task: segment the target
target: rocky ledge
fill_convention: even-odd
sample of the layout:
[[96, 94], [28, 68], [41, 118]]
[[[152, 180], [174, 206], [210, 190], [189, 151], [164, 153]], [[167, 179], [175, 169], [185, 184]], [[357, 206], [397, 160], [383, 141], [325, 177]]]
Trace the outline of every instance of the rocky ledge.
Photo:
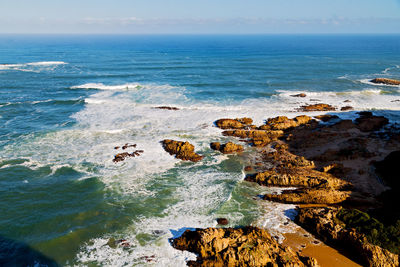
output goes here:
[[194, 231], [186, 230], [182, 236], [172, 240], [172, 245], [179, 250], [186, 250], [197, 254], [197, 260], [188, 262], [188, 266], [300, 266], [319, 266], [314, 258], [304, 257], [288, 248], [281, 245], [265, 230], [250, 226], [242, 228], [217, 228], [197, 229]]
[[384, 78], [376, 78], [372, 80], [369, 81], [372, 83], [378, 84], [393, 85], [400, 85], [400, 81], [399, 80]]
[[161, 142], [165, 151], [166, 151], [171, 155], [175, 155], [176, 158], [187, 161], [191, 161], [195, 162], [199, 161], [203, 159], [203, 156], [199, 155], [194, 152], [194, 146], [188, 142], [177, 141], [173, 140], [166, 139]]

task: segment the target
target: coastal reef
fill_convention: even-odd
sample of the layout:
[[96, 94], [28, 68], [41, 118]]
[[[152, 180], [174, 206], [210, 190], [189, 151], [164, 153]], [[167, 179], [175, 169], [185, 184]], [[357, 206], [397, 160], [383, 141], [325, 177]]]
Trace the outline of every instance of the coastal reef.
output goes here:
[[188, 262], [188, 266], [300, 266], [319, 266], [314, 258], [304, 257], [288, 248], [281, 245], [265, 230], [258, 228], [249, 226], [242, 228], [215, 228], [197, 229], [194, 231], [186, 230], [181, 237], [172, 240], [172, 244], [176, 249], [189, 251], [198, 254], [197, 260]]
[[[237, 138], [251, 149], [254, 161], [245, 167], [245, 180], [264, 186], [282, 187], [282, 192], [262, 195], [264, 200], [298, 205], [298, 215], [295, 222], [324, 242], [337, 249], [345, 248], [350, 252], [348, 257], [355, 262], [367, 266], [399, 266], [400, 240], [400, 208], [392, 205], [400, 200], [400, 183], [397, 174], [397, 165], [400, 159], [400, 130], [385, 117], [375, 115], [371, 112], [358, 112], [358, 117], [353, 120], [344, 120], [333, 114], [318, 115], [313, 118], [305, 115], [290, 118], [283, 116], [268, 119], [260, 126], [253, 125], [253, 120], [249, 118], [233, 119], [224, 118], [216, 121], [214, 125], [223, 130], [221, 134], [227, 138]], [[279, 244], [264, 230], [252, 227], [240, 228], [210, 228], [187, 231], [179, 238], [172, 240], [172, 244], [176, 248], [193, 252], [198, 255], [197, 261], [188, 263], [193, 266], [221, 266], [225, 265], [244, 266], [317, 266], [316, 260], [304, 257]], [[247, 148], [229, 141], [224, 144], [213, 142], [210, 147], [223, 153], [241, 152]], [[310, 111], [321, 110], [335, 110], [333, 106], [322, 104], [301, 107], [305, 110]], [[178, 154], [179, 147], [187, 143], [165, 140], [164, 146], [170, 144], [174, 146], [165, 150]], [[191, 146], [189, 150], [193, 153], [195, 147]]]
[[166, 139], [161, 142], [165, 151], [166, 151], [171, 155], [175, 155], [175, 157], [182, 160], [195, 162], [199, 161], [203, 159], [203, 156], [199, 155], [194, 152], [194, 145], [190, 144], [189, 142], [185, 142]]

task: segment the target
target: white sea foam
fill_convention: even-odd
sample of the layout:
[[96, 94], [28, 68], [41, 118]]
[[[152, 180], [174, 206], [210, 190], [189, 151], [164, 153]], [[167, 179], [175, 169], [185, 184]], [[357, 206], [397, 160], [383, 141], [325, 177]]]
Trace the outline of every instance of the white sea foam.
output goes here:
[[139, 89], [142, 87], [138, 84], [134, 83], [130, 83], [118, 85], [105, 85], [102, 83], [89, 83], [81, 85], [71, 87], [71, 89], [90, 89], [109, 90], [126, 90], [135, 89]]
[[52, 70], [56, 67], [60, 65], [64, 65], [68, 64], [68, 63], [61, 61], [42, 61], [38, 62], [23, 63], [13, 64], [0, 64], [0, 71], [3, 70], [12, 70], [16, 71], [33, 72], [39, 72], [42, 70]]

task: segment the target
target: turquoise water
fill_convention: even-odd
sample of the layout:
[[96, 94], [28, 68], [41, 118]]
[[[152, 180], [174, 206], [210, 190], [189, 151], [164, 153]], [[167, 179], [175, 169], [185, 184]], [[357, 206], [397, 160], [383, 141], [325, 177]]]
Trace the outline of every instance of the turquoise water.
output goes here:
[[[400, 101], [399, 87], [372, 85], [367, 80], [377, 77], [400, 78], [400, 36], [134, 36], [32, 36], [1, 35], [0, 42], [0, 126], [0, 198], [3, 204], [0, 208], [0, 264], [32, 266], [36, 263], [49, 265], [108, 266], [138, 265], [181, 266], [194, 255], [174, 250], [167, 240], [186, 228], [215, 226], [217, 217], [228, 217], [231, 226], [255, 224], [277, 232], [291, 230], [284, 224], [293, 207], [260, 201], [256, 196], [268, 190], [243, 182], [242, 167], [254, 161], [251, 154], [225, 156], [209, 150], [208, 143], [227, 140], [212, 123], [218, 118], [250, 116], [259, 124], [269, 117], [279, 115], [298, 116], [294, 110], [302, 104], [322, 101], [339, 107], [350, 105], [359, 110], [375, 110], [397, 122]], [[166, 138], [190, 141], [206, 159], [198, 163], [180, 162], [164, 152], [159, 142]], [[137, 149], [145, 150], [142, 155], [117, 164], [112, 162], [114, 155], [122, 151], [113, 148], [126, 143], [137, 144]], [[109, 238], [129, 240], [130, 248], [107, 246]], [[177, 106], [179, 111], [158, 110], [153, 108], [162, 105]], [[289, 96], [304, 91], [308, 96], [302, 100]], [[351, 112], [341, 116], [352, 116]]]

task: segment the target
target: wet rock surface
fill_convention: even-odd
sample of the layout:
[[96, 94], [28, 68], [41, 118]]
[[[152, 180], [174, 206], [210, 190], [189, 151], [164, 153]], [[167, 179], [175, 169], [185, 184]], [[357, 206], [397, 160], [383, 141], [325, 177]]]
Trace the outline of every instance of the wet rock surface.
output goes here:
[[254, 227], [245, 227], [243, 228], [217, 228], [197, 229], [194, 231], [187, 230], [181, 237], [172, 240], [172, 245], [176, 248], [182, 250], [186, 250], [197, 254], [197, 260], [188, 262], [188, 266], [318, 266], [314, 258], [307, 257], [303, 257], [288, 248], [281, 245], [265, 230]]
[[165, 151], [167, 151], [170, 155], [174, 155], [177, 158], [182, 160], [195, 162], [199, 161], [203, 159], [203, 156], [199, 155], [194, 152], [194, 146], [188, 142], [177, 141], [173, 140], [166, 139], [161, 142]]

